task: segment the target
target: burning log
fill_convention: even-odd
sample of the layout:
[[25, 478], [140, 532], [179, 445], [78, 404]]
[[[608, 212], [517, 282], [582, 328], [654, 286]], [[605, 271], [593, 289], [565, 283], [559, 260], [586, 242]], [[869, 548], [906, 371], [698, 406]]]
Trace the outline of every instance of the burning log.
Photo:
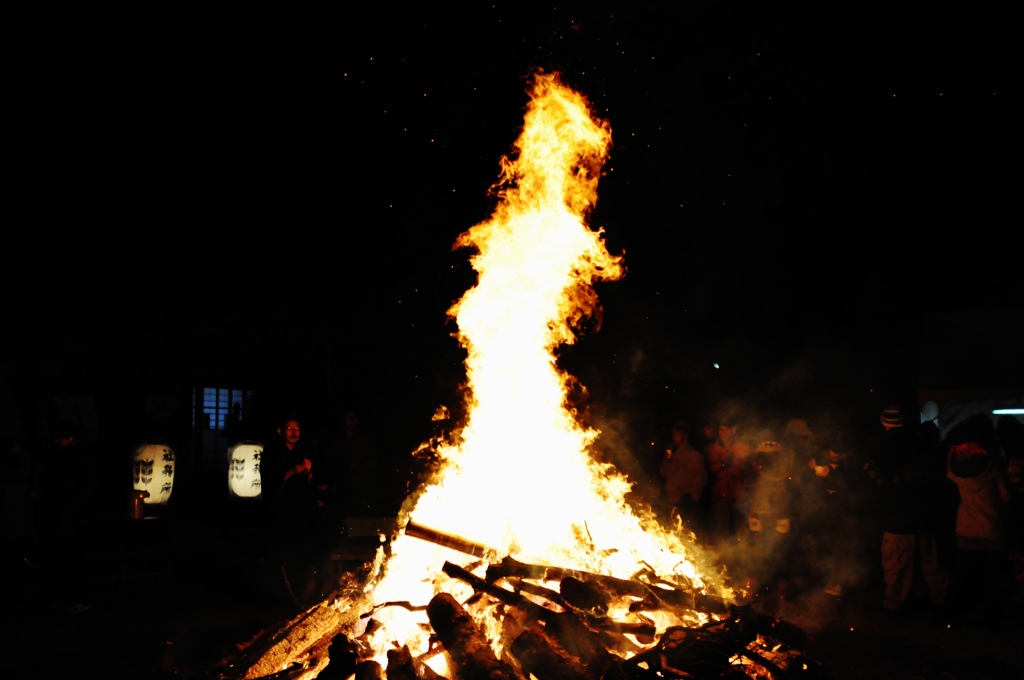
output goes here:
[[523, 670], [541, 680], [587, 680], [591, 678], [578, 659], [571, 655], [554, 639], [547, 634], [538, 624], [517, 636], [511, 647], [512, 654], [520, 663]]
[[721, 669], [729, 669], [729, 661], [735, 653], [731, 645], [725, 644], [711, 636], [701, 635], [697, 630], [680, 627], [667, 629], [657, 646], [646, 653], [633, 658], [630, 665], [636, 668], [646, 663], [649, 668], [657, 668], [663, 671], [670, 669], [699, 677], [721, 676]]
[[246, 650], [244, 655], [235, 661], [224, 676], [225, 680], [252, 680], [272, 675], [295, 664], [308, 671], [305, 677], [315, 677], [328, 663], [328, 649], [334, 636], [356, 619], [354, 614], [344, 613], [327, 602], [322, 602], [303, 612], [294, 618], [279, 625], [276, 631], [263, 637]]
[[737, 669], [737, 659], [743, 657], [768, 673], [757, 676], [778, 679], [794, 677], [819, 678], [829, 677], [828, 672], [817, 662], [801, 654], [790, 654], [787, 645], [771, 635], [774, 631], [796, 638], [804, 634], [794, 626], [756, 613], [748, 607], [734, 608], [728, 618], [710, 622], [696, 629], [678, 626], [667, 629], [656, 645], [626, 661], [624, 665], [630, 678], [643, 679], [685, 674], [684, 676], [748, 679], [748, 675]]
[[[538, 605], [519, 594], [496, 586], [447, 561], [443, 567], [443, 572], [450, 576], [464, 581], [472, 585], [474, 589], [492, 596], [504, 603], [515, 607], [526, 613], [531, 620], [541, 620], [546, 621], [558, 613]], [[656, 626], [644, 623], [633, 623], [616, 621], [590, 616], [581, 612], [589, 624], [606, 631], [652, 638], [656, 631]], [[539, 587], [530, 589], [535, 593], [543, 590]]]
[[388, 663], [386, 676], [388, 680], [418, 680], [412, 656], [407, 645], [399, 650], [389, 650], [387, 653]]
[[[424, 609], [439, 643], [416, 658], [407, 647], [387, 651], [387, 669], [365, 657], [370, 651], [360, 642], [379, 625], [372, 619], [362, 637], [352, 641], [340, 630], [355, 630], [355, 622], [388, 605], [418, 611], [425, 607], [395, 601], [372, 607], [360, 617], [355, 607], [342, 614], [332, 603], [321, 603], [252, 644], [251, 653], [221, 680], [239, 680], [271, 677], [277, 680], [310, 680], [315, 677], [335, 677], [335, 669], [357, 680], [445, 680], [423, 662], [443, 649], [459, 680], [521, 680], [516, 664], [539, 680], [652, 680], [669, 677], [737, 678], [762, 677], [778, 680], [791, 677], [824, 678], [829, 676], [820, 664], [799, 652], [807, 639], [802, 631], [794, 625], [758, 613], [749, 607], [731, 607], [727, 616], [697, 627], [673, 626], [655, 640], [656, 628], [652, 623], [616, 621], [596, 613], [610, 598], [600, 583], [568, 575], [570, 570], [519, 563], [507, 559], [495, 567], [528, 575], [503, 577], [517, 590], [511, 590], [479, 577], [459, 565], [445, 562], [443, 572], [470, 585], [481, 596], [490, 596], [518, 615], [505, 617], [507, 639], [515, 639], [506, 649], [511, 664], [497, 658], [479, 625], [453, 597], [444, 593], [434, 596]], [[677, 592], [638, 581], [616, 580], [645, 587], [647, 595], [632, 608], [677, 614], [684, 608], [656, 595]], [[548, 576], [561, 573], [560, 592], [523, 580]], [[337, 663], [328, 668], [327, 646], [337, 653]], [[552, 602], [551, 609], [528, 598], [524, 593]]]
[[559, 614], [546, 621], [546, 632], [557, 640], [561, 647], [581, 662], [591, 676], [611, 680], [625, 677], [620, 664], [620, 659], [609, 651], [601, 634], [591, 630], [578, 618], [570, 614]]
[[536, 580], [553, 581], [561, 582], [564, 578], [571, 577], [584, 582], [598, 584], [618, 595], [630, 595], [642, 598], [647, 595], [647, 587], [641, 583], [618, 578], [556, 567], [523, 563], [511, 557], [506, 557], [498, 564], [488, 566], [486, 577], [487, 582], [494, 582], [502, 578], [513, 577], [528, 578]]
[[506, 579], [516, 590], [544, 598], [560, 606], [565, 610], [572, 610], [574, 607], [560, 593], [548, 588], [520, 579], [514, 578]]
[[359, 659], [359, 646], [345, 634], [337, 634], [329, 643], [329, 665], [317, 676], [317, 680], [349, 680], [355, 672]]
[[566, 601], [579, 609], [594, 610], [602, 614], [606, 612], [611, 599], [605, 591], [576, 578], [570, 576], [562, 579], [560, 583], [559, 591]]
[[432, 598], [427, 609], [427, 615], [434, 630], [457, 670], [461, 680], [516, 680], [517, 676], [513, 669], [497, 659], [490, 647], [486, 638], [471, 616], [450, 594], [442, 593]]
[[807, 643], [807, 637], [803, 630], [791, 623], [780, 619], [774, 619], [770, 617], [762, 615], [758, 615], [758, 629], [762, 634], [776, 639], [783, 644], [789, 647], [800, 649], [804, 647]]
[[386, 680], [384, 671], [380, 664], [375, 661], [370, 660], [359, 663], [356, 668], [354, 680]]
[[419, 525], [411, 521], [405, 527], [406, 535], [423, 540], [476, 557], [483, 557], [489, 554], [494, 555], [498, 552], [494, 549], [468, 540], [464, 538]]
[[492, 583], [502, 578], [514, 577], [563, 582], [566, 579], [572, 579], [585, 586], [598, 586], [618, 596], [631, 596], [643, 600], [652, 596], [664, 602], [680, 606], [690, 610], [708, 613], [724, 613], [728, 611], [728, 606], [722, 599], [698, 593], [692, 593], [679, 589], [667, 587], [664, 580], [660, 580], [658, 585], [576, 570], [524, 563], [507, 556], [498, 564], [488, 566], [486, 580]]
[[[638, 581], [633, 581], [579, 571], [520, 562], [511, 557], [505, 557], [498, 565], [492, 564], [487, 569], [486, 582], [492, 584], [500, 579], [513, 577], [562, 582], [568, 578], [571, 597], [578, 597], [586, 601], [593, 600], [595, 605], [607, 599], [607, 595], [590, 584], [595, 584], [618, 595], [630, 595], [642, 598], [649, 594], [649, 586]], [[406, 535], [417, 538], [476, 557], [497, 554], [496, 550], [460, 537], [410, 522], [406, 526]], [[591, 605], [573, 605], [587, 610]], [[478, 577], [473, 576], [474, 580], [479, 581]], [[486, 591], [482, 586], [478, 590]]]
[[476, 591], [485, 593], [504, 603], [515, 607], [526, 613], [531, 620], [542, 620], [553, 612], [529, 600], [517, 593], [510, 591], [487, 582], [455, 564], [446, 561], [441, 569], [445, 574], [463, 581], [472, 586]]
[[[499, 563], [488, 565], [485, 579], [456, 564], [445, 562], [441, 572], [471, 586], [477, 594], [471, 599], [494, 598], [505, 610], [503, 638], [511, 641], [500, 660], [472, 615], [449, 594], [435, 595], [427, 605], [394, 599], [371, 607], [357, 598], [348, 598], [349, 610], [341, 611], [337, 603], [323, 602], [258, 640], [221, 680], [252, 680], [269, 676], [281, 680], [309, 680], [343, 673], [358, 680], [445, 680], [424, 663], [435, 654], [446, 651], [452, 671], [461, 680], [521, 680], [520, 670], [541, 680], [644, 680], [671, 677], [751, 678], [750, 673], [781, 680], [802, 667], [802, 677], [826, 677], [820, 665], [800, 654], [807, 637], [796, 626], [757, 613], [749, 607], [728, 607], [726, 615], [698, 627], [672, 626], [659, 637], [653, 620], [629, 621], [610, 619], [606, 614], [614, 600], [641, 618], [644, 611], [662, 612], [681, 620], [693, 620], [701, 595], [662, 579], [650, 568], [626, 579], [563, 568], [524, 563], [507, 556]], [[380, 664], [384, 653], [371, 662], [369, 640], [382, 622], [372, 618], [358, 639], [349, 639], [359, 620], [369, 618], [382, 609], [397, 607], [414, 612], [425, 611], [436, 638], [430, 649], [415, 658], [408, 647], [388, 650], [386, 671]], [[413, 535], [477, 556], [495, 554], [489, 548], [442, 532], [413, 525]], [[327, 645], [338, 658], [328, 667]], [[707, 598], [714, 609], [723, 606], [718, 598]], [[547, 586], [557, 581], [558, 591]]]

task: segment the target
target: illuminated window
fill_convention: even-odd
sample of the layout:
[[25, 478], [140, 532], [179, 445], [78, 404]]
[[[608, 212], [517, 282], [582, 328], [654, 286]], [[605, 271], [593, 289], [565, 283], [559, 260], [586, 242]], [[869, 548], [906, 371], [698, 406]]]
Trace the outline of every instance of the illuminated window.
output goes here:
[[252, 396], [252, 392], [244, 390], [206, 387], [194, 390], [193, 407], [193, 429], [224, 430], [238, 423], [243, 416], [243, 411]]

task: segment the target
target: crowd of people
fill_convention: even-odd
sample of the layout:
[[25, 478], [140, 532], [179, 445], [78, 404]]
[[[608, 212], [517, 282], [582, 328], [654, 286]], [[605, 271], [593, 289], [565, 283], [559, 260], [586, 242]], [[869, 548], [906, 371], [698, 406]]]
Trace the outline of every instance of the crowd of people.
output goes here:
[[884, 590], [880, 608], [900, 614], [929, 604], [942, 619], [1002, 626], [1019, 614], [1020, 593], [1024, 585], [1024, 488], [1020, 472], [1024, 458], [1024, 425], [1011, 416], [1003, 416], [996, 427], [988, 415], [973, 416], [951, 428], [943, 439], [935, 422], [921, 423], [917, 413], [892, 404], [881, 411], [878, 423], [859, 432], [813, 431], [805, 419], [795, 418], [776, 425], [737, 427], [734, 423], [711, 420], [694, 429], [684, 420], [675, 421], [660, 467], [668, 509], [703, 546], [716, 551], [748, 594], [769, 594], [783, 601], [805, 593], [817, 592], [836, 597], [877, 580]]

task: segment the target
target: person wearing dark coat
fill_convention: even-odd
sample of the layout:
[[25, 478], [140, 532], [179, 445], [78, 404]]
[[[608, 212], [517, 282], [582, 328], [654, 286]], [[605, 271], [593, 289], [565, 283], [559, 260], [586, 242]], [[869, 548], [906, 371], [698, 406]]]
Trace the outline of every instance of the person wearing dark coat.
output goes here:
[[261, 463], [262, 491], [269, 515], [267, 542], [268, 558], [281, 572], [292, 596], [303, 605], [310, 603], [317, 585], [317, 564], [320, 559], [324, 541], [317, 488], [315, 480], [320, 471], [314, 461], [315, 456], [301, 436], [302, 431], [299, 421], [290, 416], [277, 430], [278, 439], [264, 449]]
[[876, 446], [874, 463], [868, 466], [869, 475], [878, 487], [883, 518], [882, 559], [885, 588], [882, 608], [892, 612], [906, 609], [913, 582], [915, 559], [920, 564], [931, 602], [937, 607], [944, 602], [949, 582], [948, 572], [940, 562], [936, 534], [936, 520], [939, 515], [935, 508], [939, 495], [935, 490], [941, 481], [927, 460], [912, 430], [906, 426], [901, 408], [891, 405], [882, 411], [881, 420], [884, 431]]

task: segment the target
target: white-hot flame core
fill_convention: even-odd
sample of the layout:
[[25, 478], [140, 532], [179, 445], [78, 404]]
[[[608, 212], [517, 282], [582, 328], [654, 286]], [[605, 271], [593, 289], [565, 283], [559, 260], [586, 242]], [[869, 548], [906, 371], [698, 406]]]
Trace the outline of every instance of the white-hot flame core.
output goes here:
[[[557, 369], [553, 351], [561, 344], [574, 342], [573, 325], [593, 311], [597, 300], [591, 284], [598, 279], [616, 279], [622, 275], [620, 258], [609, 255], [600, 231], [590, 231], [584, 219], [596, 201], [596, 184], [611, 141], [608, 123], [593, 119], [582, 96], [563, 85], [555, 75], [538, 75], [513, 160], [503, 159], [503, 179], [494, 216], [461, 235], [455, 245], [477, 250], [471, 259], [479, 281], [450, 311], [458, 323], [460, 341], [469, 353], [466, 361], [470, 399], [467, 422], [452, 445], [441, 447], [442, 468], [435, 482], [423, 491], [409, 515], [416, 523], [495, 548], [499, 557], [510, 554], [520, 560], [629, 578], [645, 562], [663, 577], [681, 574], [701, 584], [680, 540], [648, 518], [639, 518], [624, 500], [631, 484], [611, 467], [594, 462], [587, 453], [598, 432], [581, 427], [566, 405], [566, 375]], [[369, 592], [374, 602], [405, 601], [424, 605], [442, 588], [464, 601], [472, 589], [440, 574], [444, 560], [466, 565], [472, 558], [402, 534], [394, 541], [384, 577]], [[390, 607], [375, 615], [384, 626], [372, 639], [381, 657], [393, 641], [410, 646], [414, 654], [425, 651], [424, 615]]]

